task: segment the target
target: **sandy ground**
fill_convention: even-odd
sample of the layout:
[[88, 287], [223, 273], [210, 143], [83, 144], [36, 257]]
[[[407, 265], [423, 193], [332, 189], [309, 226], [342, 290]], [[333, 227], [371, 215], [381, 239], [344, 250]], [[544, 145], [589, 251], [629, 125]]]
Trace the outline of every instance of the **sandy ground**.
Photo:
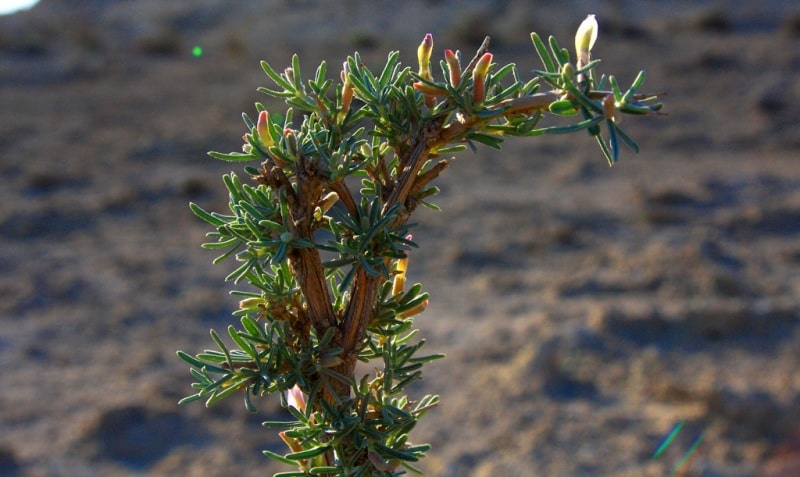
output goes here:
[[[597, 13], [602, 27], [596, 53], [625, 84], [646, 67], [649, 91], [668, 91], [666, 118], [625, 119], [644, 152], [626, 155], [610, 170], [590, 138], [581, 135], [509, 142], [502, 154], [487, 150], [460, 156], [440, 179], [442, 212], [420, 211], [415, 236], [422, 247], [411, 256], [411, 279], [425, 283], [433, 303], [418, 321], [430, 351], [448, 353], [412, 392], [441, 394], [443, 403], [413, 433], [414, 440], [434, 445], [421, 467], [431, 476], [800, 476], [800, 198], [800, 9], [794, 2], [586, 1], [557, 2], [410, 1], [406, 2], [216, 1], [44, 1], [31, 11], [0, 19], [0, 298], [0, 474], [30, 476], [140, 475], [261, 476], [282, 470], [261, 456], [260, 449], [284, 450], [260, 421], [286, 417], [275, 399], [264, 399], [259, 415], [249, 415], [237, 398], [207, 410], [200, 404], [176, 406], [192, 380], [175, 350], [195, 352], [211, 346], [208, 330], [234, 323], [225, 266], [211, 266], [212, 253], [199, 248], [207, 228], [189, 213], [189, 200], [218, 211], [227, 205], [220, 174], [241, 168], [206, 158], [206, 150], [236, 151], [243, 128], [239, 114], [268, 99], [254, 90], [267, 82], [257, 63], [262, 58], [281, 68], [295, 51], [309, 70], [323, 58], [336, 65], [355, 49], [376, 66], [395, 48], [413, 65], [416, 46], [426, 31], [434, 34], [437, 52], [446, 47], [472, 52], [487, 33], [499, 60], [516, 60], [523, 71], [537, 66], [528, 33], [556, 34], [565, 45], [586, 13]], [[655, 450], [674, 429], [676, 438], [655, 458]], [[190, 53], [196, 44], [205, 50], [199, 58]]]

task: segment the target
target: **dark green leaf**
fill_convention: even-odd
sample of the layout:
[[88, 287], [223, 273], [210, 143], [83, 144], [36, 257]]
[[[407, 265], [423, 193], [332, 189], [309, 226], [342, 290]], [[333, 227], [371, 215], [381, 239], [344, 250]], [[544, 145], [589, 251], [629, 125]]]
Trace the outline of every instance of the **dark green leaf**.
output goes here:
[[487, 145], [495, 149], [500, 150], [502, 146], [503, 139], [495, 136], [492, 136], [476, 132], [468, 135], [468, 139]]
[[330, 450], [330, 446], [326, 445], [323, 445], [316, 447], [302, 451], [288, 454], [285, 457], [290, 460], [294, 461], [308, 459], [321, 455]]
[[[274, 452], [267, 450], [263, 450], [262, 453], [269, 458], [281, 463], [289, 465], [296, 465], [296, 462], [286, 458]], [[300, 473], [301, 477], [304, 474]]]

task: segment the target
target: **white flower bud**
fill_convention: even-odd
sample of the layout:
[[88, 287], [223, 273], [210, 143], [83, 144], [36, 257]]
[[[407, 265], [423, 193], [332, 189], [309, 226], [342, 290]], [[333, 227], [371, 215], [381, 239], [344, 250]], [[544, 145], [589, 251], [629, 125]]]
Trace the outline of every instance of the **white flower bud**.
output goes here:
[[581, 24], [578, 29], [575, 38], [575, 46], [578, 63], [579, 68], [588, 63], [590, 56], [590, 52], [597, 38], [598, 30], [598, 23], [594, 14], [589, 14]]

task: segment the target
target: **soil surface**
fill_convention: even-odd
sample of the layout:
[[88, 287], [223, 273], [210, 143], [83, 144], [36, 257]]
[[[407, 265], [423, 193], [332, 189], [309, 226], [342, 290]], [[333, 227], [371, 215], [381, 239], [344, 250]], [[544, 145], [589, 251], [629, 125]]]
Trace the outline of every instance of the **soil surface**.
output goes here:
[[432, 293], [430, 308], [417, 319], [429, 351], [447, 353], [411, 392], [440, 394], [443, 402], [413, 431], [413, 440], [434, 445], [420, 467], [430, 476], [800, 476], [800, 94], [800, 9], [794, 1], [737, 2], [573, 1], [282, 1], [44, 0], [32, 10], [0, 18], [0, 244], [0, 474], [27, 476], [144, 475], [261, 476], [288, 469], [269, 462], [259, 450], [285, 451], [277, 436], [259, 426], [263, 420], [288, 418], [274, 396], [260, 402], [261, 414], [248, 414], [239, 398], [208, 409], [197, 403], [178, 407], [177, 400], [190, 393], [191, 376], [174, 351], [197, 352], [213, 346], [208, 329], [226, 330], [236, 303], [223, 279], [231, 264], [212, 266], [213, 252], [199, 248], [209, 228], [189, 213], [188, 201], [222, 212], [228, 203], [220, 175], [242, 167], [210, 159], [207, 150], [237, 151], [244, 129], [241, 112], [253, 113], [255, 100], [280, 109], [255, 88], [270, 84], [257, 63], [263, 58], [280, 70], [298, 52], [307, 72], [325, 58], [333, 70], [356, 49], [370, 65], [380, 66], [389, 50], [400, 49], [404, 63], [414, 65], [416, 48], [424, 33], [433, 32], [438, 60], [444, 48], [460, 49], [469, 57], [488, 34], [498, 61], [516, 61], [523, 72], [539, 66], [528, 33], [555, 34], [566, 46], [586, 13], [597, 13], [601, 31], [594, 55], [605, 60], [600, 68], [628, 84], [642, 67], [648, 71], [647, 91], [666, 92], [666, 117], [626, 118], [623, 124], [643, 149], [638, 156], [629, 151], [610, 169], [591, 138], [583, 134], [509, 141], [502, 153], [487, 149], [462, 154], [439, 179], [441, 212], [419, 211], [410, 274]]

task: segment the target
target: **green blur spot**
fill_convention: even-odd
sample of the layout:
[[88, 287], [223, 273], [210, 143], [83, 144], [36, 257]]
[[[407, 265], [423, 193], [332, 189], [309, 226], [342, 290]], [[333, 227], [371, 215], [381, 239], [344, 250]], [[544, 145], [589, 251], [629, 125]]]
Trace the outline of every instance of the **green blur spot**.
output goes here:
[[202, 47], [198, 46], [194, 46], [192, 50], [192, 53], [194, 57], [198, 57], [202, 56], [203, 52], [203, 51]]
[[656, 458], [660, 456], [676, 437], [684, 425], [683, 420], [673, 427], [673, 428], [666, 438], [662, 442], [653, 454], [652, 458]]

